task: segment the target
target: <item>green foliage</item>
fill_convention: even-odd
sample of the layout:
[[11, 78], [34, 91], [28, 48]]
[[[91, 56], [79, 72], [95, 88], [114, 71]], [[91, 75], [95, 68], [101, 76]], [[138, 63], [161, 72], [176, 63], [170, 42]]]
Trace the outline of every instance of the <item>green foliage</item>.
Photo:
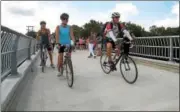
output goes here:
[[[145, 31], [145, 29], [141, 26], [137, 24], [129, 22], [123, 22], [123, 23], [127, 29], [137, 37], [155, 36], [159, 36], [174, 35], [179, 35], [180, 33], [179, 27], [175, 27], [175, 28], [170, 27], [166, 28], [162, 26], [160, 27], [156, 27], [158, 26], [152, 25], [149, 29], [149, 31]], [[86, 23], [81, 27], [77, 25], [72, 25], [74, 31], [75, 39], [77, 40], [81, 37], [85, 38], [84, 39], [88, 38], [88, 37], [92, 31], [96, 33], [100, 33], [101, 29], [102, 29], [103, 23], [95, 20], [91, 20], [87, 23]], [[26, 34], [27, 35], [31, 36], [35, 38], [36, 36], [36, 32], [32, 31]]]
[[37, 32], [33, 31], [30, 31], [26, 33], [26, 35], [31, 37], [36, 38], [36, 36]]
[[[123, 23], [129, 31], [135, 35], [137, 37], [155, 36], [159, 36], [172, 35], [179, 35], [180, 31], [179, 32], [179, 27], [173, 28], [170, 27], [166, 28], [162, 26], [160, 27], [158, 27], [154, 25], [149, 28], [150, 31], [146, 31], [143, 27], [137, 24], [129, 22], [123, 22]], [[84, 24], [83, 27], [80, 27], [76, 25], [73, 25], [74, 32], [76, 39], [79, 39], [81, 37], [87, 38], [90, 34], [91, 30], [92, 31], [96, 33], [99, 33], [101, 29], [101, 26], [103, 26], [103, 23], [98, 21], [92, 20], [88, 21], [90, 22]]]

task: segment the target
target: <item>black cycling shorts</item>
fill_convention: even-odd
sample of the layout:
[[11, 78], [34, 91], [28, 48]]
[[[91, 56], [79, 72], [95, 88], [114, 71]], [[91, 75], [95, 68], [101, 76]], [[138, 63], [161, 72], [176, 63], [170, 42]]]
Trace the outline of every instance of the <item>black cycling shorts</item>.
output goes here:
[[[51, 51], [52, 49], [50, 45], [51, 44], [45, 44], [44, 43], [45, 47], [48, 51]], [[40, 44], [40, 49], [42, 52], [43, 44]]]
[[115, 49], [115, 42], [111, 39], [107, 38], [109, 39], [106, 39], [106, 44], [109, 43], [113, 44], [112, 45], [112, 48]]
[[[129, 52], [130, 44], [123, 43], [125, 44], [119, 46], [121, 47], [119, 48], [123, 49], [125, 54], [129, 54]], [[106, 38], [106, 44], [109, 43], [111, 43], [114, 50], [116, 46], [114, 41], [112, 39], [108, 38], [107, 40]], [[129, 41], [129, 39], [125, 38], [124, 39], [124, 40]]]
[[[58, 51], [58, 53], [64, 53], [65, 51], [66, 46], [62, 45], [63, 46], [59, 45], [60, 47]], [[71, 46], [70, 49], [70, 53], [72, 49], [72, 48]]]

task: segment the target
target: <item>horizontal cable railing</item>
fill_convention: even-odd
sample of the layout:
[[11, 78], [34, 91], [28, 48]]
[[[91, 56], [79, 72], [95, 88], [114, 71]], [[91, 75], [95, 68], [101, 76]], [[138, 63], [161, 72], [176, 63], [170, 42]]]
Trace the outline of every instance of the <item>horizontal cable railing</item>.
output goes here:
[[1, 77], [2, 80], [8, 75], [11, 73], [13, 76], [13, 74], [17, 74], [17, 67], [26, 60], [31, 58], [31, 55], [36, 53], [36, 39], [33, 38], [22, 34], [15, 31], [4, 26], [1, 26]]
[[[143, 37], [135, 37], [134, 44], [133, 48], [130, 49], [130, 55], [141, 57], [154, 59], [159, 60], [167, 61], [180, 62], [180, 36], [178, 35], [174, 36], [161, 36]], [[106, 51], [105, 47], [106, 47], [104, 43], [106, 42], [106, 40], [102, 40], [103, 44], [102, 45], [102, 50], [105, 51]], [[119, 38], [118, 41], [120, 42], [122, 39]]]
[[143, 57], [148, 58], [163, 60], [168, 61], [174, 61], [179, 62], [180, 52], [179, 47], [180, 49], [180, 39], [179, 35], [175, 36], [163, 36], [145, 37], [139, 37], [135, 38], [134, 46], [131, 50], [130, 48], [130, 53], [131, 55]]

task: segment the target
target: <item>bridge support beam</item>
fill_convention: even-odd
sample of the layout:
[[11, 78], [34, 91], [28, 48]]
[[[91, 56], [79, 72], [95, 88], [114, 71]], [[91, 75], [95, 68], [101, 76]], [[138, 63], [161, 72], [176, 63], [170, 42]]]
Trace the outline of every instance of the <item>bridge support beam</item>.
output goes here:
[[32, 40], [30, 39], [28, 50], [28, 58], [26, 58], [30, 60], [31, 58], [31, 46]]
[[37, 45], [36, 42], [36, 40], [33, 47], [33, 54], [35, 54]]
[[18, 44], [20, 36], [21, 35], [17, 35], [17, 37], [12, 41], [13, 51], [11, 57], [11, 73], [12, 75], [17, 74], [17, 54]]

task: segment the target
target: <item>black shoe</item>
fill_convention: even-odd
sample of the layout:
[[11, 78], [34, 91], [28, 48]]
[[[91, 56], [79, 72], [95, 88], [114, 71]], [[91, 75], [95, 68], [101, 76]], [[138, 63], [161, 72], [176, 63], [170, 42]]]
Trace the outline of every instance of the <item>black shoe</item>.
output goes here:
[[49, 65], [53, 68], [55, 68], [54, 64]]
[[117, 70], [115, 64], [111, 61], [108, 63], [110, 64], [110, 68], [112, 71]]
[[40, 63], [40, 66], [42, 66], [42, 60]]

